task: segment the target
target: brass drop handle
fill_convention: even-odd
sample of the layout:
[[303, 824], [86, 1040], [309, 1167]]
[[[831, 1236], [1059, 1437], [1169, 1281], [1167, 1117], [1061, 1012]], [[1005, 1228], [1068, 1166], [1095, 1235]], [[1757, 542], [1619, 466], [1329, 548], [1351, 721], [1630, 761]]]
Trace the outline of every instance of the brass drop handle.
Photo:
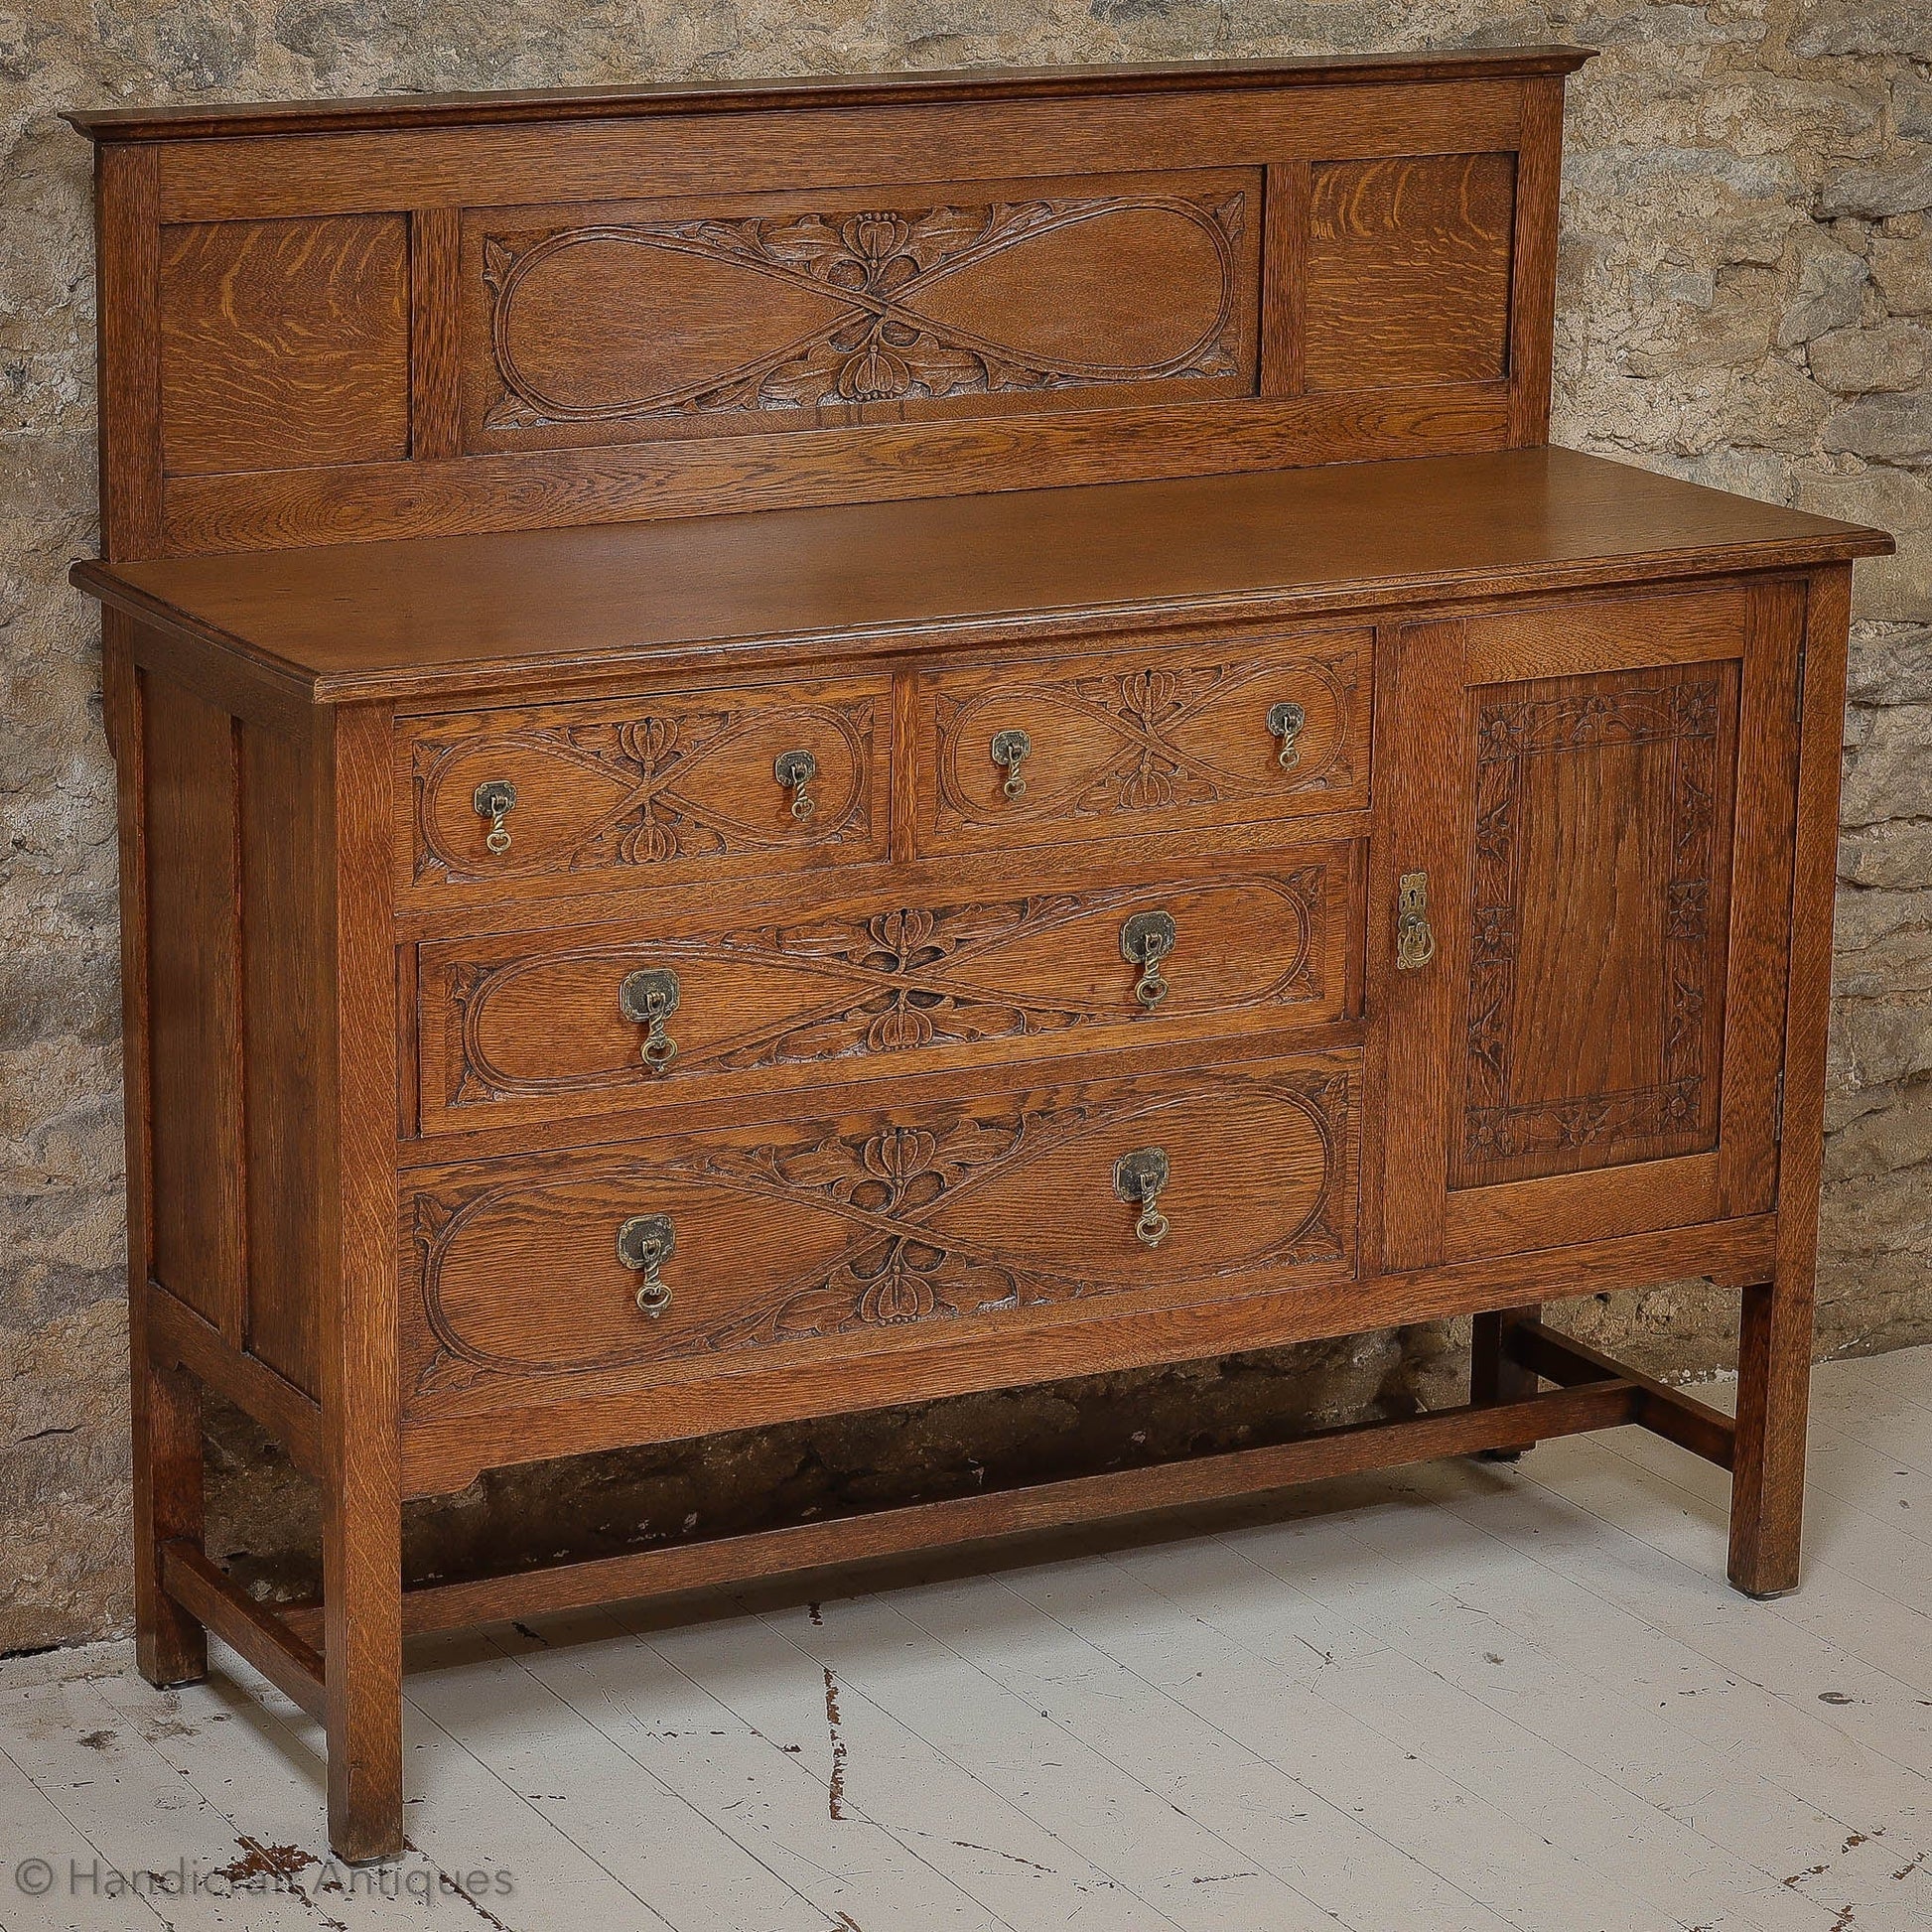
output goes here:
[[654, 1318], [662, 1313], [672, 1302], [672, 1289], [660, 1280], [659, 1268], [676, 1252], [676, 1236], [671, 1218], [666, 1214], [635, 1216], [622, 1223], [617, 1238], [617, 1256], [623, 1267], [643, 1276], [634, 1296], [639, 1312]]
[[1140, 1241], [1150, 1249], [1158, 1247], [1170, 1230], [1170, 1222], [1158, 1209], [1158, 1198], [1168, 1184], [1170, 1166], [1167, 1151], [1160, 1147], [1149, 1147], [1124, 1155], [1116, 1162], [1114, 1173], [1115, 1191], [1122, 1200], [1139, 1205], [1141, 1211], [1134, 1230]]
[[626, 976], [619, 988], [620, 1011], [626, 1020], [647, 1028], [640, 1050], [642, 1061], [653, 1073], [665, 1073], [678, 1049], [664, 1028], [666, 1019], [679, 1008], [680, 986], [676, 972], [667, 968], [637, 969]]
[[1282, 701], [1274, 704], [1266, 715], [1269, 734], [1280, 741], [1278, 760], [1283, 771], [1292, 771], [1301, 760], [1299, 738], [1308, 721], [1305, 707], [1293, 701]]
[[809, 749], [797, 749], [781, 753], [773, 763], [774, 778], [790, 795], [790, 811], [793, 818], [802, 822], [816, 811], [816, 801], [809, 796], [807, 787], [817, 774], [816, 758]]
[[1396, 965], [1398, 970], [1413, 971], [1425, 966], [1435, 957], [1436, 941], [1428, 916], [1428, 876], [1426, 872], [1412, 872], [1401, 876], [1398, 883], [1396, 937]]
[[1015, 728], [999, 731], [992, 740], [990, 750], [993, 762], [1007, 772], [1002, 791], [1008, 800], [1016, 800], [1024, 794], [1027, 787], [1020, 768], [1023, 760], [1031, 755], [1031, 739], [1025, 730]]
[[1158, 1006], [1170, 990], [1170, 983], [1159, 971], [1160, 963], [1173, 952], [1176, 935], [1175, 923], [1171, 914], [1161, 908], [1132, 914], [1123, 924], [1120, 935], [1121, 952], [1124, 959], [1141, 967], [1141, 974], [1134, 990], [1136, 1000], [1149, 1012]]
[[489, 820], [489, 829], [485, 837], [485, 845], [492, 854], [500, 856], [508, 852], [511, 845], [511, 836], [504, 823], [506, 816], [516, 803], [517, 795], [514, 784], [506, 780], [489, 780], [478, 785], [473, 797], [473, 805], [479, 815]]

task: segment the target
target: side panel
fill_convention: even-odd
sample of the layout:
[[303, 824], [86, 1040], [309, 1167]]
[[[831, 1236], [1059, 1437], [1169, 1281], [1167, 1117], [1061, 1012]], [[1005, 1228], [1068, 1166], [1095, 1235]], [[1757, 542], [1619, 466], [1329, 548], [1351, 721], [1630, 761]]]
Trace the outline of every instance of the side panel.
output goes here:
[[150, 1063], [153, 1147], [153, 1268], [156, 1279], [219, 1330], [231, 1347], [242, 1342], [246, 1272], [242, 1163], [242, 1029], [236, 726], [231, 716], [164, 677], [143, 672], [143, 749], [146, 784]]
[[247, 1345], [250, 1352], [313, 1398], [318, 1392], [319, 1232], [315, 1107], [323, 1076], [317, 995], [321, 940], [311, 880], [303, 856], [313, 840], [315, 753], [309, 744], [244, 722], [240, 727], [242, 942], [242, 980], [246, 1045]]
[[[134, 1200], [153, 1236], [147, 1267], [157, 1284], [210, 1325], [224, 1348], [249, 1354], [310, 1399], [318, 1395], [317, 1330], [323, 1173], [315, 1118], [324, 1047], [316, 1011], [323, 945], [307, 848], [315, 829], [316, 753], [306, 728], [280, 729], [196, 693], [148, 660], [151, 633], [133, 629], [129, 679], [138, 680], [137, 760], [126, 768], [142, 795], [141, 855], [145, 874], [145, 1044], [150, 1092], [145, 1129], [151, 1148], [150, 1191]], [[245, 1376], [226, 1392], [253, 1408]], [[218, 1374], [219, 1348], [201, 1356], [202, 1367]]]

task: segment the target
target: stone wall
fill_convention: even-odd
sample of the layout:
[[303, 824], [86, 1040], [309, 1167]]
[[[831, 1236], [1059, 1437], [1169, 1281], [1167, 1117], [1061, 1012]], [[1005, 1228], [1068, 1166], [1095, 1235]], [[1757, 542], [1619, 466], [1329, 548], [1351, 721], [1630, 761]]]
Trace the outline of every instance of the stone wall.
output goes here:
[[[61, 105], [990, 64], [1233, 56], [1484, 42], [1581, 41], [1601, 51], [1572, 85], [1560, 300], [1558, 440], [1761, 496], [1885, 525], [1900, 536], [1896, 561], [1861, 566], [1847, 772], [1820, 1352], [1873, 1349], [1932, 1336], [1932, 11], [1923, 0], [1717, 0], [1717, 5], [1367, 0], [837, 0], [810, 10], [771, 0], [527, 0], [495, 7], [455, 0], [25, 0], [0, 32], [0, 1651], [113, 1632], [126, 1624], [124, 1312], [112, 792], [100, 724], [94, 617], [63, 581], [68, 559], [93, 546], [93, 385], [87, 149], [54, 117]], [[1301, 1417], [1402, 1407], [1454, 1381], [1458, 1336], [1426, 1330], [1238, 1364], [940, 1406], [894, 1428], [874, 1421], [577, 1466], [561, 1481], [506, 1476], [410, 1521], [411, 1568], [448, 1570], [539, 1515], [611, 1544], [651, 1523], [747, 1521], [774, 1500], [795, 1507], [970, 1478], [975, 1456], [1018, 1470], [1201, 1439], [1240, 1440]], [[1693, 1284], [1575, 1309], [1571, 1318], [1649, 1363], [1690, 1374], [1725, 1361], [1731, 1301]], [[220, 1539], [269, 1584], [289, 1578], [309, 1500], [289, 1478], [236, 1482], [263, 1452], [232, 1421], [219, 1430]]]

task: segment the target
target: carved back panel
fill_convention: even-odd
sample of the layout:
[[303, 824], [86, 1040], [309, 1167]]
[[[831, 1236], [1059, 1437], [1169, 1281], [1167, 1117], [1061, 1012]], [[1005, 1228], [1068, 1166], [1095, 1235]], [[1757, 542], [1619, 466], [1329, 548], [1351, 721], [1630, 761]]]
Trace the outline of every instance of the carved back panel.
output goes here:
[[942, 75], [855, 81], [73, 115], [97, 145], [107, 547], [118, 558], [1236, 470], [1538, 443], [1546, 433], [1562, 80], [1584, 54], [1535, 48], [1353, 61]]

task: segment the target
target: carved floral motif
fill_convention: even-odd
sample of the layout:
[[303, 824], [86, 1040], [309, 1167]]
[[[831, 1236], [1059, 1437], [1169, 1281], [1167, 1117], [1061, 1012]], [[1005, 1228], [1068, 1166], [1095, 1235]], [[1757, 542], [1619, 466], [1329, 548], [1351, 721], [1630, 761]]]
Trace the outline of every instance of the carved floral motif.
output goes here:
[[[1713, 894], [1720, 716], [1720, 680], [1707, 674], [1662, 685], [1481, 704], [1477, 716], [1462, 1164], [1473, 1168], [1541, 1153], [1602, 1149], [1694, 1133], [1704, 1126], [1711, 1095], [1705, 1057], [1705, 1016], [1712, 959], [1709, 915]], [[1609, 745], [1669, 746], [1671, 874], [1663, 884], [1662, 1052], [1656, 1083], [1629, 1091], [1519, 1105], [1512, 1096], [1509, 1056], [1519, 941], [1517, 908], [1522, 896], [1518, 823], [1526, 759]]]
[[[1077, 817], [1208, 805], [1299, 791], [1344, 790], [1355, 781], [1349, 732], [1358, 674], [1356, 655], [1347, 653], [1286, 666], [1228, 662], [1138, 666], [960, 697], [941, 689], [934, 710], [940, 749], [941, 816], [978, 823], [1047, 812]], [[986, 764], [986, 726], [995, 712], [1002, 719], [1031, 719], [1035, 742], [1025, 792], [1017, 802], [992, 793], [983, 798], [959, 774]], [[1285, 774], [1273, 758], [1274, 744], [1263, 728], [1270, 700], [1285, 693], [1305, 700], [1311, 717], [1323, 707], [1329, 714], [1325, 749]], [[1106, 748], [1095, 754], [1081, 730], [1085, 761], [1068, 774], [1053, 767], [1051, 722], [1056, 716], [1080, 727], [1098, 726]], [[1199, 730], [1208, 713], [1226, 707], [1225, 731]], [[1251, 720], [1242, 721], [1232, 707], [1241, 701], [1257, 707]]]
[[[608, 966], [612, 987], [640, 962], [686, 970], [698, 961], [793, 975], [802, 985], [793, 1010], [699, 1042], [683, 1040], [675, 1072], [752, 1070], [860, 1053], [893, 1053], [941, 1045], [1021, 1037], [1149, 1017], [1131, 1000], [1133, 969], [1122, 965], [1118, 1000], [1054, 993], [1050, 986], [1012, 982], [1000, 957], [1018, 944], [1035, 944], [1057, 930], [1088, 923], [1112, 945], [1110, 919], [1148, 901], [1150, 889], [1061, 894], [751, 925], [702, 939], [658, 941], [647, 947], [533, 952], [491, 964], [461, 960], [450, 968], [447, 1096], [457, 1106], [526, 1093], [636, 1085], [652, 1078], [629, 1048], [608, 1071], [547, 1078], [521, 1076], [496, 1064], [483, 1035], [489, 1000], [524, 976], [591, 962]], [[1282, 937], [1266, 980], [1190, 989], [1190, 1012], [1322, 999], [1321, 940], [1327, 869], [1311, 864], [1272, 878], [1230, 882], [1254, 901], [1254, 916], [1278, 925]]]
[[[751, 1217], [833, 1216], [844, 1228], [837, 1254], [718, 1310], [637, 1328], [621, 1348], [591, 1358], [501, 1355], [466, 1332], [444, 1306], [442, 1276], [452, 1250], [478, 1218], [507, 1212], [548, 1183], [527, 1176], [472, 1190], [425, 1188], [413, 1197], [413, 1239], [419, 1257], [422, 1306], [434, 1346], [416, 1384], [418, 1395], [460, 1391], [492, 1373], [571, 1373], [963, 1317], [1116, 1291], [1133, 1284], [1106, 1278], [1091, 1261], [1063, 1268], [1040, 1255], [1026, 1218], [1011, 1209], [976, 1216], [976, 1197], [1077, 1139], [1106, 1135], [1105, 1149], [1150, 1132], [1172, 1102], [1076, 1091], [989, 1102], [907, 1123], [882, 1119], [811, 1126], [756, 1143], [682, 1138], [652, 1143], [646, 1158], [591, 1167], [571, 1184], [673, 1203], [681, 1189], [736, 1196]], [[1318, 1151], [1320, 1170], [1305, 1210], [1285, 1229], [1271, 1230], [1218, 1276], [1229, 1281], [1260, 1270], [1333, 1262], [1347, 1253], [1341, 1206], [1347, 1181], [1352, 1074], [1316, 1067], [1239, 1083], [1238, 1089], [1292, 1111]]]
[[[415, 879], [496, 877], [532, 869], [580, 871], [728, 856], [748, 850], [869, 841], [871, 834], [869, 773], [874, 721], [870, 699], [799, 707], [785, 714], [801, 743], [843, 743], [852, 778], [844, 796], [820, 794], [818, 811], [804, 825], [779, 809], [783, 795], [769, 784], [768, 765], [751, 763], [745, 747], [768, 733], [770, 713], [723, 702], [642, 711], [622, 718], [512, 726], [490, 736], [423, 737], [411, 748], [418, 831]], [[479, 756], [485, 753], [499, 765], [545, 774], [537, 783], [523, 783], [522, 823], [512, 816], [512, 850], [503, 862], [483, 859], [472, 797]], [[542, 842], [527, 830], [533, 806], [545, 795], [582, 805], [563, 845]], [[761, 819], [747, 809], [756, 801], [772, 805]]]
[[[483, 256], [493, 362], [504, 392], [483, 420], [485, 430], [512, 430], [559, 422], [787, 409], [1229, 375], [1239, 367], [1234, 348], [1235, 266], [1246, 198], [1238, 192], [1218, 202], [1185, 195], [1050, 199], [934, 207], [578, 225], [528, 237], [486, 236]], [[691, 379], [592, 403], [556, 396], [516, 356], [512, 322], [519, 293], [570, 252], [590, 246], [635, 248], [640, 277], [663, 273], [666, 258], [687, 258], [742, 274], [747, 316], [758, 316], [760, 287], [776, 281], [824, 318], [806, 332], [752, 347]], [[1121, 363], [1054, 356], [1041, 345], [982, 333], [957, 316], [938, 318], [924, 306], [933, 292], [1012, 252], [1032, 252], [1089, 224], [1125, 216], [1174, 224], [1175, 237], [1205, 238], [1219, 276], [1211, 322], [1192, 340], [1154, 359]]]

